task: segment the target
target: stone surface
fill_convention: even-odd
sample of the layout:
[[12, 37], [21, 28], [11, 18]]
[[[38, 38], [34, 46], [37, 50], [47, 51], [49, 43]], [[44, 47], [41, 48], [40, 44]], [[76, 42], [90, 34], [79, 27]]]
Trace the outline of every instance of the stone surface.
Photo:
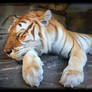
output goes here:
[[[22, 78], [22, 64], [17, 63], [20, 61], [16, 61], [11, 59], [4, 55], [3, 55], [1, 56], [0, 57], [0, 88], [31, 88], [30, 86], [26, 85]], [[52, 55], [44, 55], [42, 56], [41, 57], [41, 58], [44, 64], [43, 69], [44, 69], [43, 80], [40, 85], [39, 88], [62, 88], [64, 87], [60, 85], [59, 82], [63, 69], [67, 66], [67, 61], [69, 60], [65, 59], [61, 58], [63, 57], [59, 58], [58, 56]], [[92, 76], [91, 78], [92, 70], [92, 58], [89, 54], [88, 57], [88, 61], [85, 67], [84, 66], [85, 78], [84, 82], [77, 87], [74, 88], [92, 88]]]

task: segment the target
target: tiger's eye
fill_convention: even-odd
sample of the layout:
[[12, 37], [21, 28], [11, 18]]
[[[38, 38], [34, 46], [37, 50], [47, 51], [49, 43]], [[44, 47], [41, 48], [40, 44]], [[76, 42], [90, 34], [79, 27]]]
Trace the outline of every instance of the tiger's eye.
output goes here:
[[21, 26], [23, 25], [19, 24], [20, 27], [23, 27]]
[[42, 24], [47, 24], [47, 21], [41, 21]]

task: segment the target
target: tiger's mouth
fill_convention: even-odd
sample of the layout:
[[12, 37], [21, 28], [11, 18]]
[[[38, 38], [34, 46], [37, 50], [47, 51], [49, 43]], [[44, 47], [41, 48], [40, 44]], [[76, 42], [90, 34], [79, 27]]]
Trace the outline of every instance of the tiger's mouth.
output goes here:
[[13, 50], [12, 51], [8, 56], [12, 58], [13, 59], [18, 60], [18, 61], [23, 59], [23, 58], [27, 52], [28, 51], [23, 52], [23, 50], [20, 50], [16, 52]]
[[[29, 42], [25, 43], [27, 42], [22, 42], [22, 45], [17, 47], [13, 48], [11, 52], [11, 50], [7, 53], [6, 53], [9, 57], [13, 59], [20, 60], [22, 60], [26, 53], [31, 50], [33, 49], [38, 52], [39, 56], [41, 54], [42, 44], [42, 42], [40, 41], [36, 41], [34, 42]], [[6, 52], [6, 50], [4, 51]]]

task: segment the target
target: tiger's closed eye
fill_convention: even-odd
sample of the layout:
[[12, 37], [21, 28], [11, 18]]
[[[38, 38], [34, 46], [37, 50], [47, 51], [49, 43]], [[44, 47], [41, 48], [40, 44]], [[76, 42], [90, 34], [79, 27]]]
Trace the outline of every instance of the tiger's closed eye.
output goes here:
[[22, 27], [22, 24], [17, 24], [21, 27]]
[[26, 23], [26, 21], [21, 21], [22, 23]]
[[[22, 27], [22, 24], [17, 24], [21, 27]], [[23, 23], [27, 23], [25, 21], [21, 21]]]

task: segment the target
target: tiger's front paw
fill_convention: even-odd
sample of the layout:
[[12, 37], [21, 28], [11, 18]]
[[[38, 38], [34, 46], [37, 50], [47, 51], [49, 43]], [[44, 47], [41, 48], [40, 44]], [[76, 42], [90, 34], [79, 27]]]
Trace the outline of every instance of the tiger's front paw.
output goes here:
[[34, 86], [38, 87], [39, 86], [41, 81], [42, 81], [43, 77], [43, 69], [42, 68], [43, 64], [39, 57], [34, 53], [30, 52], [29, 52], [24, 56], [23, 60], [22, 73], [23, 78], [26, 83], [32, 87]]
[[84, 73], [79, 71], [67, 69], [65, 69], [59, 82], [61, 82], [59, 83], [65, 86], [63, 87], [72, 87], [72, 88], [79, 85], [79, 84], [83, 82], [84, 78]]
[[39, 87], [40, 83], [43, 79], [43, 71], [41, 70], [37, 71], [33, 69], [30, 68], [30, 69], [25, 72], [24, 70], [23, 73], [23, 78], [26, 83], [32, 87], [34, 86]]

